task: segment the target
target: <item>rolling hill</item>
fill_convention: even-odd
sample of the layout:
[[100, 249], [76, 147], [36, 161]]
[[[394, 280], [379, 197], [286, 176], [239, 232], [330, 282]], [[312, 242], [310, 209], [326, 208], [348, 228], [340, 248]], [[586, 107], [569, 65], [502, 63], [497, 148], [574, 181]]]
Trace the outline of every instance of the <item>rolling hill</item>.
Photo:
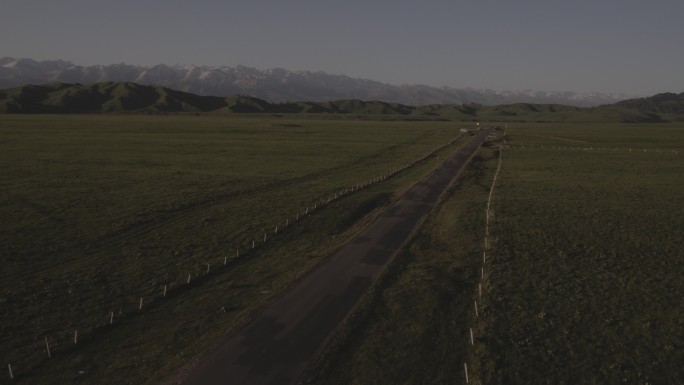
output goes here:
[[0, 90], [0, 112], [9, 113], [209, 113], [213, 114], [256, 113], [284, 114], [289, 113], [314, 114], [336, 114], [360, 116], [379, 116], [386, 118], [444, 119], [463, 121], [530, 122], [635, 122], [660, 122], [668, 120], [683, 120], [682, 94], [663, 94], [648, 98], [628, 100], [616, 104], [587, 108], [569, 106], [557, 104], [542, 104], [522, 103], [487, 106], [480, 104], [432, 104], [417, 107], [396, 103], [350, 99], [322, 102], [297, 102], [271, 103], [251, 96], [235, 96], [227, 97], [203, 96], [158, 86], [149, 86], [126, 82], [101, 82], [86, 85], [63, 83], [55, 83], [37, 86], [32, 85]]
[[673, 93], [661, 93], [650, 97], [633, 99], [626, 100], [616, 103], [617, 106], [648, 113], [661, 114], [666, 116], [677, 115], [681, 116], [684, 115], [684, 92], [679, 94]]

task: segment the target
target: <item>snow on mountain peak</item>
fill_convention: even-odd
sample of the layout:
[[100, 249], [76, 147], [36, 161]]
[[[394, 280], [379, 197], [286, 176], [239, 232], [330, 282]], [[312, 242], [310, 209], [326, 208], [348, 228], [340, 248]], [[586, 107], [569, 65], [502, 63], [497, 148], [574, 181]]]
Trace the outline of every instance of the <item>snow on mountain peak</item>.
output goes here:
[[480, 90], [469, 88], [433, 87], [418, 85], [408, 85], [396, 86], [366, 79], [353, 78], [343, 75], [333, 75], [318, 71], [292, 71], [280, 68], [261, 70], [240, 65], [235, 67], [224, 66], [174, 65], [137, 66], [124, 64], [89, 66], [78, 66], [63, 60], [43, 61], [6, 57], [0, 59], [0, 89], [28, 84], [38, 84], [58, 81], [83, 84], [101, 81], [120, 81], [163, 86], [204, 95], [224, 96], [243, 94], [254, 96], [273, 102], [297, 100], [324, 101], [338, 99], [382, 100], [410, 105], [478, 103], [483, 104], [501, 104], [518, 102], [541, 103], [556, 103], [580, 106], [589, 106], [612, 103], [634, 96], [599, 93], [554, 92], [527, 90], [506, 91]]

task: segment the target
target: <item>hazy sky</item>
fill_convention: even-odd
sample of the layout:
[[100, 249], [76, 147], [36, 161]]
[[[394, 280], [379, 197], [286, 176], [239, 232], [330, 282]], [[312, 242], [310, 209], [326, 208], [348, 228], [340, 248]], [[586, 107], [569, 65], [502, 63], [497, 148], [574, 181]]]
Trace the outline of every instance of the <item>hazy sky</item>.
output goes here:
[[684, 91], [684, 0], [574, 0], [570, 1], [542, 0], [413, 0], [335, 0], [191, 0], [2, 0], [0, 11], [0, 56], [68, 60], [81, 65], [124, 63], [145, 65], [164, 64], [243, 65], [263, 69], [279, 67], [294, 70], [322, 71], [400, 84], [509, 89], [620, 92], [637, 95]]

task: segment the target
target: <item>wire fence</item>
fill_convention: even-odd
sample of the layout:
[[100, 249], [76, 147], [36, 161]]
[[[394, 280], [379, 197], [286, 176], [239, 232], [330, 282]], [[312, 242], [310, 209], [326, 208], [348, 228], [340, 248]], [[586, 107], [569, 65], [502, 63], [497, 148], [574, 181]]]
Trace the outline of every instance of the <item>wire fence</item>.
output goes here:
[[[487, 254], [492, 248], [492, 244], [490, 241], [490, 225], [493, 214], [491, 208], [491, 204], [493, 197], [495, 188], [500, 172], [502, 164], [502, 160], [503, 146], [498, 146], [498, 165], [489, 191], [485, 213], [485, 226], [484, 243], [481, 268], [480, 271], [480, 279], [477, 292], [475, 296], [473, 310], [474, 317], [473, 322], [477, 324], [484, 315], [483, 308], [483, 288], [485, 288], [485, 268], [487, 264]], [[476, 339], [473, 327], [469, 327], [467, 339], [469, 341], [471, 348], [475, 346]], [[465, 383], [468, 384], [470, 380], [468, 369], [468, 362], [464, 362], [464, 373]], [[505, 137], [507, 133], [504, 131], [502, 139], [504, 144], [506, 143]]]
[[520, 149], [529, 150], [566, 151], [601, 153], [630, 153], [637, 154], [641, 153], [658, 154], [666, 154], [679, 155], [680, 150], [676, 148], [664, 149], [656, 148], [634, 147], [605, 147], [583, 146], [568, 146], [548, 145], [526, 144], [517, 144], [513, 145], [506, 145], [506, 148], [511, 149], [522, 150]]

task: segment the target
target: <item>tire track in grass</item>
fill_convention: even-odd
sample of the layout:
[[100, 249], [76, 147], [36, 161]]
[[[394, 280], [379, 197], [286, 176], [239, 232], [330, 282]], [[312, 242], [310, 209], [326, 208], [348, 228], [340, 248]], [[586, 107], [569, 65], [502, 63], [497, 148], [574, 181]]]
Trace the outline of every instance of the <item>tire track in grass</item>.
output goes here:
[[[80, 243], [52, 253], [54, 257], [40, 263], [40, 274], [48, 274], [56, 268], [62, 268], [65, 262], [78, 260], [85, 249], [89, 255], [108, 252], [121, 248], [123, 242], [143, 238], [160, 229], [180, 224], [190, 218], [233, 199], [252, 195], [261, 194], [307, 182], [313, 181], [323, 176], [351, 167], [363, 165], [386, 154], [406, 146], [413, 145], [426, 138], [437, 134], [440, 130], [436, 129], [422, 134], [407, 141], [388, 147], [381, 151], [349, 162], [301, 176], [279, 181], [272, 182], [246, 189], [228, 192], [191, 203], [170, 211], [163, 212], [155, 216], [101, 236], [93, 241], [85, 241]], [[13, 282], [32, 280], [36, 272], [32, 270], [22, 273], [12, 273]], [[74, 256], [74, 259], [64, 260], [67, 256]]]

